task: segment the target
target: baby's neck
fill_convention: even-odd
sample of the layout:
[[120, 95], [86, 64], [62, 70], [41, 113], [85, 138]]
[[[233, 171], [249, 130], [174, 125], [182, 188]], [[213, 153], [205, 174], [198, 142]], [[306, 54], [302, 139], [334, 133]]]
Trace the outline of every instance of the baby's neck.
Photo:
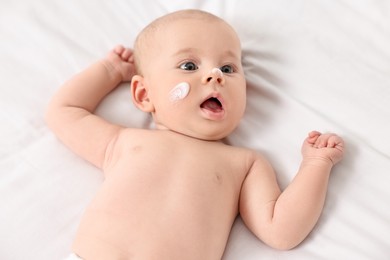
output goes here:
[[170, 129], [165, 126], [156, 124], [155, 130], [158, 131], [166, 131], [167, 133], [171, 133], [175, 135], [177, 135], [188, 138], [201, 141], [208, 142], [220, 143], [224, 143], [225, 142], [221, 139], [215, 140], [209, 139], [199, 138], [195, 136], [184, 133]]

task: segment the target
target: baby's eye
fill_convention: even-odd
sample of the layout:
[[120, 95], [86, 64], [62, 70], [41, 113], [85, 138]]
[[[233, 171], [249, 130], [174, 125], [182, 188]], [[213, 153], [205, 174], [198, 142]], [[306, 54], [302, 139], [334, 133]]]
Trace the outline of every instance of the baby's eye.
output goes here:
[[184, 62], [186, 63], [182, 63], [180, 66], [180, 69], [187, 70], [197, 70], [198, 68], [198, 67], [195, 63], [191, 62]]
[[234, 68], [230, 65], [225, 65], [221, 67], [220, 70], [224, 73], [232, 73], [234, 72]]

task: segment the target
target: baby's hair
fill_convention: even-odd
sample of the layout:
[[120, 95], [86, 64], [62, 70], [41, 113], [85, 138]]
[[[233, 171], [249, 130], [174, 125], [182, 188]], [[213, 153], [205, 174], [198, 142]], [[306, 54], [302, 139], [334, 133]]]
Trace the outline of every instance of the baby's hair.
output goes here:
[[164, 27], [173, 22], [177, 22], [178, 20], [189, 19], [196, 19], [208, 21], [220, 21], [225, 23], [225, 21], [217, 16], [207, 12], [201, 10], [191, 9], [182, 10], [171, 13], [158, 18], [153, 21], [142, 30], [138, 35], [135, 41], [134, 46], [134, 60], [135, 62], [136, 74], [143, 75], [142, 68], [142, 58], [149, 47], [153, 46], [151, 44], [153, 41], [153, 37], [159, 29]]

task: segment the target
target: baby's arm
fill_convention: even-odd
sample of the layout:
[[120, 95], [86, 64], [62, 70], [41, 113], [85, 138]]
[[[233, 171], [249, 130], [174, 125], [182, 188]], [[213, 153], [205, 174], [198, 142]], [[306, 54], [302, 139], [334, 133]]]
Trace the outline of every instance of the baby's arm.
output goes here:
[[344, 142], [339, 136], [332, 134], [322, 134], [313, 130], [309, 135], [304, 142], [302, 149], [303, 160], [296, 176], [289, 186], [281, 193], [272, 169], [264, 159], [258, 158], [255, 162], [243, 185], [240, 202], [240, 212], [244, 221], [254, 234], [266, 243], [273, 247], [280, 249], [291, 249], [300, 243], [309, 233], [313, 228], [319, 217], [323, 208], [328, 184], [328, 180], [332, 167], [342, 159], [344, 148]]
[[124, 81], [130, 81], [135, 71], [134, 67], [132, 51], [121, 46], [118, 46], [108, 54], [107, 57], [93, 64], [85, 70], [76, 75], [63, 85], [52, 99], [49, 105], [46, 116], [46, 120], [49, 126], [59, 138], [63, 142], [68, 146], [76, 153], [100, 168], [103, 167], [107, 148], [110, 143], [114, 142], [122, 127], [112, 124], [93, 114], [97, 106], [106, 95]]

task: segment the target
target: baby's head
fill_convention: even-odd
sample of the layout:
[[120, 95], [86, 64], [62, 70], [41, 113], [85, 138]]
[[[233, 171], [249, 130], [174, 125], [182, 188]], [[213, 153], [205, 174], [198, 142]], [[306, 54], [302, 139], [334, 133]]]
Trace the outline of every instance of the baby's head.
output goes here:
[[184, 10], [169, 14], [157, 19], [147, 26], [138, 36], [134, 48], [134, 52], [137, 74], [133, 77], [131, 85], [133, 100], [138, 108], [146, 112], [150, 112], [158, 129], [168, 129], [192, 137], [205, 140], [219, 140], [231, 133], [238, 124], [244, 112], [246, 104], [246, 85], [241, 60], [241, 49], [238, 37], [233, 28], [221, 19], [209, 13], [197, 10]]

